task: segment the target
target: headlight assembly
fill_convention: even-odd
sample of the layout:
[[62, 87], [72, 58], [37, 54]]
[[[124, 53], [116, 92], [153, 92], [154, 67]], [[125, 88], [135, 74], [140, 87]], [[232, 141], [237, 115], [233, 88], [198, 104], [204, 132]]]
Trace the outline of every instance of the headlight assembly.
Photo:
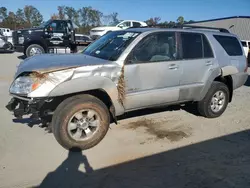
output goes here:
[[39, 87], [40, 85], [39, 83], [35, 82], [34, 82], [32, 78], [28, 76], [20, 76], [22, 77], [18, 77], [12, 84], [10, 88], [10, 93], [17, 94], [21, 94], [25, 95], [33, 91]]

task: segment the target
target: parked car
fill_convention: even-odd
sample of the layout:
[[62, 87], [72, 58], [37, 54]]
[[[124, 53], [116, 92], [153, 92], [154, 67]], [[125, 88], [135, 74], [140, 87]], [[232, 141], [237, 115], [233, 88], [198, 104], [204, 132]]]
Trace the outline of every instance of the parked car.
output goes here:
[[148, 25], [145, 22], [133, 20], [124, 20], [122, 21], [114, 22], [106, 26], [98, 27], [94, 28], [90, 30], [90, 35], [92, 39], [96, 39], [105, 34], [108, 32], [113, 31], [125, 29], [132, 27], [144, 27]]
[[91, 43], [93, 42], [93, 41], [90, 36], [82, 34], [75, 34], [75, 39], [77, 44], [81, 44], [87, 46]]
[[13, 112], [16, 118], [20, 118], [24, 115], [31, 114], [34, 119], [50, 120], [52, 114], [52, 130], [56, 139], [64, 148], [69, 149], [75, 147], [86, 149], [93, 147], [103, 139], [107, 132], [111, 122], [117, 123], [117, 117], [127, 112], [140, 109], [191, 102], [196, 105], [201, 115], [208, 118], [215, 118], [221, 116], [227, 107], [228, 103], [232, 101], [234, 90], [242, 86], [248, 78], [246, 58], [241, 44], [237, 36], [230, 33], [195, 29], [190, 28], [185, 29], [132, 28], [108, 33], [89, 45], [82, 54], [70, 55], [45, 55], [35, 56], [23, 61], [19, 66], [9, 90], [13, 98], [7, 105], [7, 109]]

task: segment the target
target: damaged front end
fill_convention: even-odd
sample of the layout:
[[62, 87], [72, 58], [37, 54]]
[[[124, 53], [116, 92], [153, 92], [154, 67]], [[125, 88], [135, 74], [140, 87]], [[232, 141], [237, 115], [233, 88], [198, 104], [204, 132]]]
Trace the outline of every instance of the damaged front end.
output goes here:
[[47, 119], [48, 116], [52, 117], [53, 113], [59, 104], [66, 98], [75, 94], [84, 92], [87, 93], [95, 93], [94, 90], [102, 90], [106, 92], [111, 101], [107, 102], [107, 103], [111, 104], [110, 111], [114, 119], [117, 114], [119, 115], [124, 112], [125, 86], [124, 75], [124, 66], [122, 67], [115, 63], [111, 62], [101, 62], [92, 64], [90, 63], [83, 66], [79, 65], [69, 65], [49, 67], [45, 69], [39, 68], [30, 68], [32, 64], [30, 62], [33, 58], [28, 61], [31, 64], [26, 68], [27, 65], [25, 61], [19, 66], [13, 82], [10, 87], [9, 94], [13, 97], [6, 106], [9, 111], [13, 112], [15, 117], [19, 119], [26, 115], [31, 115], [31, 119], [41, 119], [39, 120]]
[[13, 96], [13, 97], [6, 106], [6, 107], [9, 111], [13, 112], [14, 116], [18, 119], [22, 119], [24, 115], [31, 115], [32, 117], [32, 119], [40, 119], [40, 118], [48, 116], [51, 112], [48, 108], [46, 109], [45, 105], [49, 103], [53, 100], [43, 98], [31, 99], [24, 97], [17, 96]]
[[41, 119], [47, 116], [53, 112], [53, 107], [54, 98], [48, 97], [50, 91], [54, 89], [57, 85], [67, 80], [72, 76], [73, 72], [71, 69], [65, 70], [66, 69], [60, 70], [55, 70], [55, 72], [46, 72], [36, 71], [28, 73], [26, 72], [20, 74], [16, 76], [13, 82], [10, 87], [10, 94], [12, 97], [8, 104], [6, 106], [7, 109], [12, 112], [17, 119], [21, 119], [24, 115], [31, 115], [32, 119]]

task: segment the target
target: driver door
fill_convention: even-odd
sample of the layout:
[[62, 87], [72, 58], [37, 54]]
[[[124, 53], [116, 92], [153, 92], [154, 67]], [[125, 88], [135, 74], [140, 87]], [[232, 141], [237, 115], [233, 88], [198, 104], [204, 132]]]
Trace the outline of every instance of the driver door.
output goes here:
[[150, 34], [140, 41], [134, 48], [131, 52], [126, 61], [124, 69], [126, 92], [126, 98], [124, 104], [126, 111], [129, 111], [142, 108], [170, 103], [178, 101], [179, 97], [179, 90], [180, 80], [182, 72], [180, 61], [178, 59], [176, 40], [176, 32], [159, 32]]
[[50, 23], [50, 24], [47, 28], [48, 35], [47, 40], [47, 45], [50, 47], [62, 47], [69, 46], [69, 38], [70, 40], [67, 30], [67, 23], [64, 21], [55, 20]]

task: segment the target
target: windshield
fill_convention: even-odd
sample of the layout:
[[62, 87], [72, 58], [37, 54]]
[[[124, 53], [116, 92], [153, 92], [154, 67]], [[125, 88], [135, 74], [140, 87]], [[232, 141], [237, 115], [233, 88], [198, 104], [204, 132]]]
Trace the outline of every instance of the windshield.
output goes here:
[[88, 55], [103, 59], [108, 60], [114, 61], [118, 59], [121, 54], [130, 43], [140, 34], [139, 32], [119, 31], [115, 31], [106, 34], [88, 46], [82, 53]]
[[117, 21], [116, 22], [112, 22], [107, 25], [108, 26], [115, 26], [119, 24], [121, 22]]
[[48, 22], [44, 22], [39, 26], [37, 27], [42, 28], [43, 28], [50, 24], [51, 20], [46, 21]]

